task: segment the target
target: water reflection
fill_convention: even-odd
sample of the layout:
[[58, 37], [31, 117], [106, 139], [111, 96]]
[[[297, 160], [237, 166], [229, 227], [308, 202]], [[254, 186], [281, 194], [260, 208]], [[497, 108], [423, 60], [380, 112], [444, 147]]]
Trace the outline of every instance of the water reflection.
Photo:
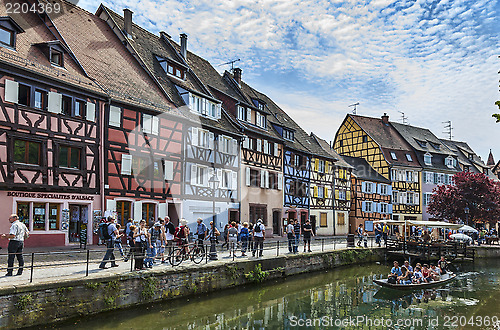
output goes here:
[[498, 261], [487, 264], [465, 265], [459, 267], [459, 275], [455, 281], [439, 288], [409, 292], [397, 291], [378, 287], [371, 281], [388, 272], [387, 266], [375, 265], [343, 269], [291, 278], [284, 281], [230, 290], [204, 297], [193, 298], [131, 309], [83, 320], [69, 326], [60, 326], [60, 328], [127, 329], [197, 329], [268, 328], [277, 329], [290, 328], [294, 325], [291, 319], [319, 319], [326, 316], [332, 320], [361, 316], [372, 318], [408, 319], [421, 318], [426, 325], [430, 319], [447, 315], [486, 315], [493, 316], [491, 306], [499, 306], [500, 301], [499, 296], [500, 269]]

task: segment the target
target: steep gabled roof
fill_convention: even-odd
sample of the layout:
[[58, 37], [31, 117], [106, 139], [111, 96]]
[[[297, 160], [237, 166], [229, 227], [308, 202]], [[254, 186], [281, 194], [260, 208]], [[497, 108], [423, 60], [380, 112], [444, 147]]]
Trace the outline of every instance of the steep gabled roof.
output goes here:
[[[127, 39], [146, 68], [156, 80], [163, 90], [178, 108], [177, 110], [185, 117], [196, 123], [200, 123], [204, 127], [217, 129], [233, 133], [239, 135], [239, 131], [230, 121], [227, 115], [223, 114], [219, 120], [210, 119], [192, 112], [187, 108], [176, 86], [217, 102], [219, 102], [210, 91], [196, 75], [197, 66], [204, 61], [198, 56], [188, 51], [184, 60], [178, 51], [179, 45], [162, 32], [160, 36], [157, 36], [134, 23], [132, 25], [132, 37]], [[161, 66], [157, 57], [167, 59], [187, 67], [185, 79], [179, 79], [167, 74]], [[104, 11], [110, 16], [112, 20], [121, 30], [124, 24], [123, 17], [102, 5], [99, 11]]]
[[379, 182], [389, 184], [392, 182], [386, 178], [373, 169], [367, 162], [365, 159], [357, 157], [343, 156], [344, 160], [353, 167], [353, 174], [358, 178], [364, 180]]
[[175, 113], [175, 109], [171, 111], [172, 105], [164, 95], [160, 89], [141, 66], [127, 50], [107, 24], [100, 18], [68, 2], [58, 0], [65, 15], [53, 15], [52, 20], [55, 26], [63, 37], [89, 75], [115, 100], [128, 104], [158, 111]]
[[44, 23], [39, 16], [31, 11], [24, 13], [11, 13], [7, 14], [5, 6], [0, 6], [0, 15], [4, 21], [8, 21], [17, 29], [15, 51], [4, 47], [0, 47], [0, 64], [3, 66], [9, 66], [27, 72], [33, 73], [63, 84], [69, 85], [75, 88], [85, 89], [96, 94], [105, 96], [104, 91], [93, 81], [89, 78], [85, 72], [74, 58], [70, 56], [65, 56], [64, 69], [51, 65], [47, 54], [41, 48], [33, 45], [49, 41], [53, 43], [60, 43], [64, 45], [58, 38]]
[[[412, 148], [401, 136], [394, 128], [391, 124], [384, 123], [381, 118], [366, 117], [364, 116], [348, 114], [347, 117], [350, 117], [380, 146], [387, 162], [392, 165], [416, 167], [421, 167], [418, 161], [415, 153]], [[395, 160], [391, 157], [391, 153], [395, 154], [397, 159]], [[411, 161], [407, 159], [406, 155], [410, 155]]]
[[334, 159], [335, 165], [340, 167], [353, 169], [353, 167], [348, 163], [344, 160], [344, 156], [339, 155], [330, 145], [327, 141], [321, 138], [313, 133], [311, 133], [311, 137], [318, 143], [318, 145]]

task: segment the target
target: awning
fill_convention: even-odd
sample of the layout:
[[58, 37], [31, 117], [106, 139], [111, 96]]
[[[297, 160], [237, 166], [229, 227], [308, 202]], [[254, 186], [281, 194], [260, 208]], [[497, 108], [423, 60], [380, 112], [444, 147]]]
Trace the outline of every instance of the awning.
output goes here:
[[442, 221], [419, 221], [409, 220], [408, 223], [415, 226], [419, 226], [437, 228], [444, 228], [453, 229], [457, 230], [463, 226], [462, 224], [457, 224], [449, 223]]
[[404, 225], [405, 223], [405, 221], [403, 220], [375, 220], [377, 221], [373, 221], [373, 223], [385, 223], [389, 225]]

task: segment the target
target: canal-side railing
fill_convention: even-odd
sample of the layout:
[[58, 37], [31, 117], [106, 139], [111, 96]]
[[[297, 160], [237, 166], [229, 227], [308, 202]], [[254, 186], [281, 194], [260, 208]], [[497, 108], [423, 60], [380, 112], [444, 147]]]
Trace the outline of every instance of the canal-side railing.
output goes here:
[[[86, 276], [101, 271], [98, 267], [106, 252], [106, 248], [96, 248], [92, 249], [77, 249], [69, 251], [54, 251], [23, 253], [24, 265], [22, 282], [33, 282], [34, 279], [59, 277], [64, 276]], [[311, 241], [311, 252], [322, 252], [331, 251], [347, 247], [347, 240], [345, 236], [341, 237], [314, 237]], [[238, 244], [232, 254], [226, 247], [222, 247], [222, 242], [218, 242], [217, 247], [218, 260], [225, 261], [244, 260], [244, 258], [252, 258], [252, 249], [255, 242], [249, 242], [246, 253], [246, 257], [241, 257], [242, 245]], [[288, 240], [269, 240], [263, 242], [263, 257], [291, 254], [288, 247]], [[114, 254], [121, 269], [133, 270], [135, 256], [128, 247], [124, 247], [124, 255], [128, 255], [128, 260], [125, 265], [118, 249], [114, 248]], [[7, 272], [7, 264], [8, 254], [3, 252], [0, 256], [0, 272]], [[204, 263], [212, 262], [209, 258], [210, 245], [209, 241], [205, 241], [204, 248], [206, 252]], [[367, 248], [377, 247], [374, 237], [368, 237], [366, 244]], [[172, 267], [165, 256], [166, 263], [162, 264], [160, 258], [153, 267]], [[299, 238], [297, 253], [304, 253], [304, 245], [303, 238]], [[15, 258], [13, 273], [15, 279], [18, 269], [17, 254], [12, 254]], [[365, 248], [365, 242], [361, 241], [361, 248]], [[355, 247], [359, 241], [356, 237]], [[0, 279], [0, 287], [4, 284]], [[147, 258], [146, 252], [143, 257]], [[260, 253], [258, 249], [256, 256]], [[17, 279], [13, 281], [18, 283]]]
[[474, 251], [468, 247], [466, 243], [452, 241], [440, 242], [429, 242], [431, 243], [423, 242], [405, 241], [394, 239], [387, 239], [387, 253], [400, 254], [407, 256], [417, 257], [425, 260], [438, 259], [443, 256], [450, 260], [457, 259], [474, 259]]

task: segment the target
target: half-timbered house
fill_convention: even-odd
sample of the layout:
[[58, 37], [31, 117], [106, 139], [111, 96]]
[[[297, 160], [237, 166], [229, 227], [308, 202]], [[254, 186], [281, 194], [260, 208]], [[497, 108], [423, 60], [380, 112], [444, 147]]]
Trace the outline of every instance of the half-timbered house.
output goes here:
[[331, 198], [333, 202], [332, 208], [333, 216], [331, 222], [328, 217], [325, 225], [325, 221], [320, 221], [318, 232], [330, 235], [344, 235], [348, 233], [349, 227], [349, 214], [351, 206], [351, 178], [352, 166], [347, 163], [332, 147], [328, 142], [312, 134], [323, 150], [330, 154], [335, 161], [332, 165], [332, 181], [331, 183], [333, 191]]
[[391, 122], [391, 124], [414, 150], [421, 167], [423, 168], [421, 180], [422, 212], [423, 220], [439, 220], [433, 218], [427, 211], [427, 207], [434, 190], [438, 185], [445, 184], [452, 184], [454, 174], [460, 171], [456, 153], [450, 149], [433, 134], [430, 130], [423, 128]]
[[[168, 34], [161, 32], [159, 36], [153, 34], [138, 26], [132, 22], [132, 13], [125, 9], [123, 17], [101, 5], [97, 14], [106, 19], [109, 25], [122, 32], [122, 36], [129, 46], [129, 51], [137, 57], [173, 103], [187, 120], [183, 126], [182, 133], [182, 183], [179, 202], [180, 215], [188, 220], [191, 226], [195, 225], [197, 217], [209, 221], [215, 213], [217, 226], [221, 228], [230, 219], [238, 216], [239, 206], [239, 160], [241, 135], [229, 119], [222, 107], [222, 102], [216, 98], [202, 80], [196, 74], [207, 66], [207, 61], [187, 50], [187, 35], [181, 34], [178, 44]], [[215, 211], [212, 203], [215, 199]]]
[[[92, 225], [92, 216], [101, 212], [99, 164], [100, 159], [99, 150], [100, 137], [99, 126], [102, 121], [100, 112], [107, 98], [101, 88], [89, 78], [75, 54], [54, 27], [49, 17], [31, 12], [6, 14], [5, 1], [0, 1], [0, 27], [2, 34], [0, 41], [0, 201], [0, 211], [4, 216], [16, 212], [29, 229], [32, 236], [26, 242], [26, 246], [53, 246], [90, 241], [92, 232], [88, 227]], [[0, 222], [0, 232], [8, 232], [8, 222]], [[23, 1], [8, 1], [15, 6]], [[5, 239], [0, 245], [7, 244]]]
[[65, 14], [54, 17], [54, 24], [67, 41], [69, 46], [75, 53], [88, 73], [108, 94], [109, 100], [102, 114], [103, 158], [103, 195], [105, 199], [105, 215], [115, 215], [120, 223], [125, 224], [130, 217], [136, 220], [144, 219], [151, 221], [167, 214], [175, 196], [179, 196], [181, 191], [182, 159], [182, 124], [183, 118], [175, 109], [165, 93], [143, 67], [141, 62], [127, 51], [127, 37], [123, 31], [110, 23], [110, 17], [102, 10], [93, 15], [67, 2], [60, 2]]
[[353, 167], [351, 179], [352, 184], [351, 209], [349, 215], [349, 233], [354, 234], [359, 225], [362, 224], [364, 229], [368, 232], [373, 232], [374, 228], [373, 220], [386, 220], [391, 219], [392, 209], [392, 188], [391, 181], [384, 177], [370, 166], [365, 159], [356, 157], [342, 156], [345, 162]]
[[336, 134], [334, 145], [334, 149], [341, 155], [364, 158], [373, 169], [392, 182], [393, 206], [393, 220], [421, 220], [422, 216], [420, 198], [421, 194], [420, 183], [420, 176], [421, 168], [415, 153], [411, 147], [399, 134], [389, 122], [389, 117], [385, 114], [380, 119], [348, 114]]
[[226, 71], [221, 77], [217, 72], [207, 61], [204, 66], [198, 66], [199, 70], [197, 72], [203, 81], [210, 87], [212, 92], [222, 101], [231, 121], [238, 127], [244, 136], [240, 155], [241, 159], [240, 172], [242, 173], [240, 181], [241, 187], [241, 197], [240, 222], [256, 223], [258, 219], [262, 219], [268, 235], [281, 235], [281, 230], [283, 198], [282, 191], [283, 187], [282, 158], [283, 149], [282, 140], [269, 124], [269, 111], [263, 100], [257, 98], [253, 90], [241, 80], [241, 69], [235, 68], [232, 74]]

